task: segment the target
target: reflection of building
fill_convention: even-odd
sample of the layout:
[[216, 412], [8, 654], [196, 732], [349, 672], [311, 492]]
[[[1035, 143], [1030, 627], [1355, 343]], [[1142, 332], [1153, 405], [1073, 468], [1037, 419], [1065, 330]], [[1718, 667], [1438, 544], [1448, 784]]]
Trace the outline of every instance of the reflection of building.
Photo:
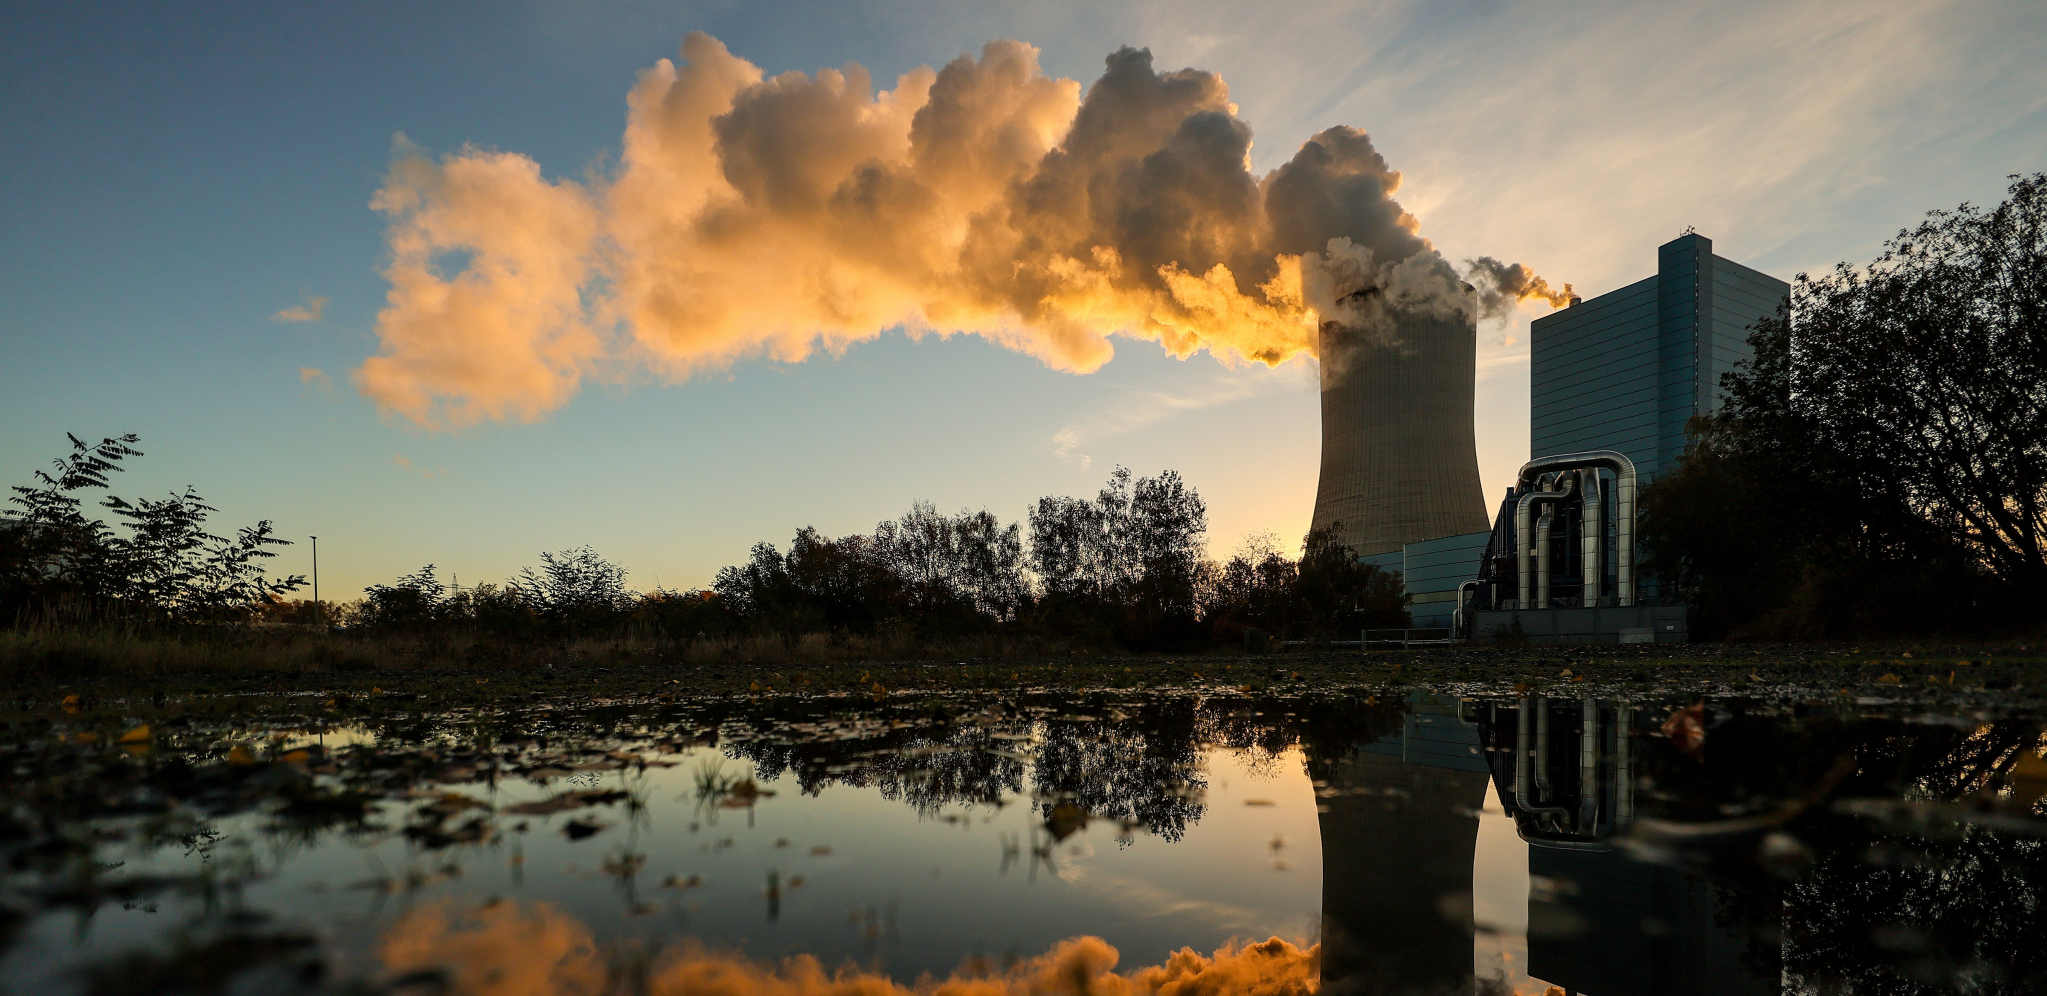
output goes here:
[[1491, 704], [1477, 714], [1484, 748], [1503, 805], [1528, 844], [1530, 881], [1527, 973], [1570, 991], [1598, 996], [1647, 992], [1731, 996], [1778, 991], [1778, 979], [1757, 973], [1742, 962], [1744, 927], [1720, 927], [1715, 920], [1715, 895], [1709, 882], [1673, 867], [1639, 861], [1612, 843], [1616, 835], [1627, 832], [1635, 817], [1634, 711], [1627, 706], [1530, 696], [1511, 706]]
[[1428, 996], [1471, 991], [1474, 934], [1469, 918], [1474, 849], [1486, 790], [1486, 765], [1479, 749], [1478, 726], [1461, 718], [1459, 700], [1437, 696], [1416, 696], [1400, 735], [1362, 746], [1340, 757], [1313, 759], [1325, 807], [1319, 819], [1323, 860], [1322, 992], [1334, 996]]
[[1745, 924], [1726, 928], [1715, 923], [1715, 890], [1706, 880], [1669, 866], [1636, 861], [1622, 851], [1577, 849], [1531, 840], [1529, 867], [1531, 881], [1528, 973], [1574, 993], [1605, 994], [1654, 993], [1674, 996], [1743, 996], [1779, 992], [1779, 979], [1758, 974], [1742, 963]]

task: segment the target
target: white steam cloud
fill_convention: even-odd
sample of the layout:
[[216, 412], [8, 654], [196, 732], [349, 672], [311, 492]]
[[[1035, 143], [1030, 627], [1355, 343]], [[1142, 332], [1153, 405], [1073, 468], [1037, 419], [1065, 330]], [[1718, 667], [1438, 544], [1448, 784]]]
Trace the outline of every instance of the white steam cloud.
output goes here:
[[[1322, 320], [1362, 321], [1357, 300], [1467, 312], [1474, 306], [1460, 278], [1392, 197], [1401, 181], [1361, 130], [1335, 126], [1306, 141], [1289, 162], [1261, 178], [1248, 168], [1251, 135], [1217, 74], [1190, 69], [1156, 73], [1148, 50], [1119, 49], [1091, 88], [1041, 73], [1034, 47], [1001, 40], [936, 70], [917, 68], [878, 94], [862, 67], [769, 77], [706, 34], [686, 38], [679, 63], [661, 60], [631, 90], [620, 165], [601, 178], [549, 181], [528, 156], [466, 147], [437, 161], [401, 139], [390, 176], [371, 204], [389, 218], [388, 302], [376, 321], [382, 349], [354, 372], [357, 386], [386, 409], [425, 426], [451, 427], [494, 419], [534, 419], [568, 402], [583, 378], [644, 368], [674, 380], [754, 355], [794, 362], [902, 327], [914, 333], [976, 333], [1070, 372], [1092, 372], [1112, 357], [1111, 334], [1156, 341], [1180, 358], [1205, 349], [1225, 359], [1278, 364], [1314, 349]], [[1474, 266], [1485, 314], [1532, 286]]]

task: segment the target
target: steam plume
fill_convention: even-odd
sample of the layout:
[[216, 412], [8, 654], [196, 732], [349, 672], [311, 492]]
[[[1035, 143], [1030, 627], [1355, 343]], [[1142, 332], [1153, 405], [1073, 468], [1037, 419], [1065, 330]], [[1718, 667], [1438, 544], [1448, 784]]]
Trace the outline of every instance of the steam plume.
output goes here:
[[1567, 282], [1560, 290], [1552, 290], [1547, 281], [1522, 264], [1506, 264], [1489, 256], [1466, 260], [1468, 278], [1476, 290], [1481, 318], [1507, 319], [1520, 302], [1532, 299], [1542, 300], [1554, 307], [1563, 307], [1569, 304], [1573, 289]]
[[526, 156], [466, 147], [437, 161], [401, 139], [390, 175], [371, 204], [388, 217], [390, 295], [377, 323], [382, 349], [355, 372], [356, 384], [385, 408], [427, 426], [538, 416], [567, 402], [585, 375], [619, 376], [642, 367], [674, 380], [751, 355], [794, 361], [903, 327], [915, 334], [977, 333], [1064, 371], [1091, 372], [1112, 357], [1111, 334], [1154, 340], [1180, 358], [1205, 349], [1225, 359], [1278, 364], [1314, 349], [1322, 320], [1366, 321], [1360, 301], [1468, 311], [1461, 280], [1392, 197], [1401, 181], [1361, 130], [1335, 126], [1306, 141], [1287, 164], [1260, 178], [1247, 167], [1252, 135], [1216, 74], [1190, 69], [1157, 73], [1147, 50], [1119, 49], [1091, 88], [1041, 73], [1034, 47], [1000, 40], [937, 69], [917, 68], [880, 93], [861, 66], [769, 77], [706, 34], [690, 34], [679, 62], [659, 61], [632, 87], [618, 168], [582, 181], [548, 180]]

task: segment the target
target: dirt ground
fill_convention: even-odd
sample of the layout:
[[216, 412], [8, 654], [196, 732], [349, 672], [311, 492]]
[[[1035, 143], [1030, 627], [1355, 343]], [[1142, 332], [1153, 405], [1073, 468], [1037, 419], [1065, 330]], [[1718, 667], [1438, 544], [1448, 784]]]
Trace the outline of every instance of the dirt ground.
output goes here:
[[779, 698], [936, 699], [963, 692], [1074, 693], [1114, 690], [1172, 693], [1250, 693], [1283, 697], [1430, 691], [1463, 695], [1540, 694], [1654, 699], [1735, 697], [1784, 703], [1829, 701], [1971, 710], [2025, 711], [2047, 706], [2047, 645], [1791, 645], [1471, 646], [1281, 653], [1253, 656], [1052, 657], [799, 665], [693, 664], [647, 661], [516, 669], [184, 674], [169, 677], [117, 676], [12, 682], [0, 704], [0, 723], [35, 725], [60, 713], [112, 713], [131, 718], [198, 710], [219, 714], [289, 701], [312, 714], [344, 715], [362, 707], [514, 707], [545, 701], [560, 707], [583, 701]]

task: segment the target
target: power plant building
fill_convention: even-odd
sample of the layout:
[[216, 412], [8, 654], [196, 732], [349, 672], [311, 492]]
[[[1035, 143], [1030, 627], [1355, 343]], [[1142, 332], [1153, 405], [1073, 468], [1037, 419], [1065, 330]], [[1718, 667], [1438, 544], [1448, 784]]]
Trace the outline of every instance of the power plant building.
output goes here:
[[[1451, 626], [1463, 584], [1478, 577], [1487, 544], [1495, 538], [1478, 475], [1473, 418], [1476, 321], [1397, 312], [1390, 336], [1360, 333], [1331, 324], [1322, 330], [1322, 460], [1313, 528], [1341, 524], [1344, 540], [1366, 561], [1403, 579], [1415, 627]], [[1532, 327], [1530, 453], [1532, 457], [1614, 450], [1631, 460], [1642, 485], [1673, 465], [1684, 450], [1686, 421], [1719, 406], [1719, 377], [1753, 355], [1746, 340], [1755, 323], [1774, 314], [1790, 293], [1788, 283], [1713, 254], [1711, 239], [1691, 232], [1659, 247], [1657, 274], [1535, 320]], [[1602, 495], [1607, 531], [1616, 520], [1612, 494]], [[1617, 576], [1612, 543], [1602, 540], [1609, 578]], [[1656, 602], [1653, 580], [1643, 590], [1644, 605]]]
[[1690, 233], [1659, 247], [1657, 274], [1533, 321], [1531, 340], [1531, 457], [1611, 449], [1629, 456], [1644, 484], [1675, 463], [1686, 445], [1685, 424], [1691, 417], [1718, 408], [1720, 376], [1753, 356], [1747, 342], [1750, 327], [1773, 314], [1789, 293], [1788, 283], [1713, 254], [1711, 239]]

